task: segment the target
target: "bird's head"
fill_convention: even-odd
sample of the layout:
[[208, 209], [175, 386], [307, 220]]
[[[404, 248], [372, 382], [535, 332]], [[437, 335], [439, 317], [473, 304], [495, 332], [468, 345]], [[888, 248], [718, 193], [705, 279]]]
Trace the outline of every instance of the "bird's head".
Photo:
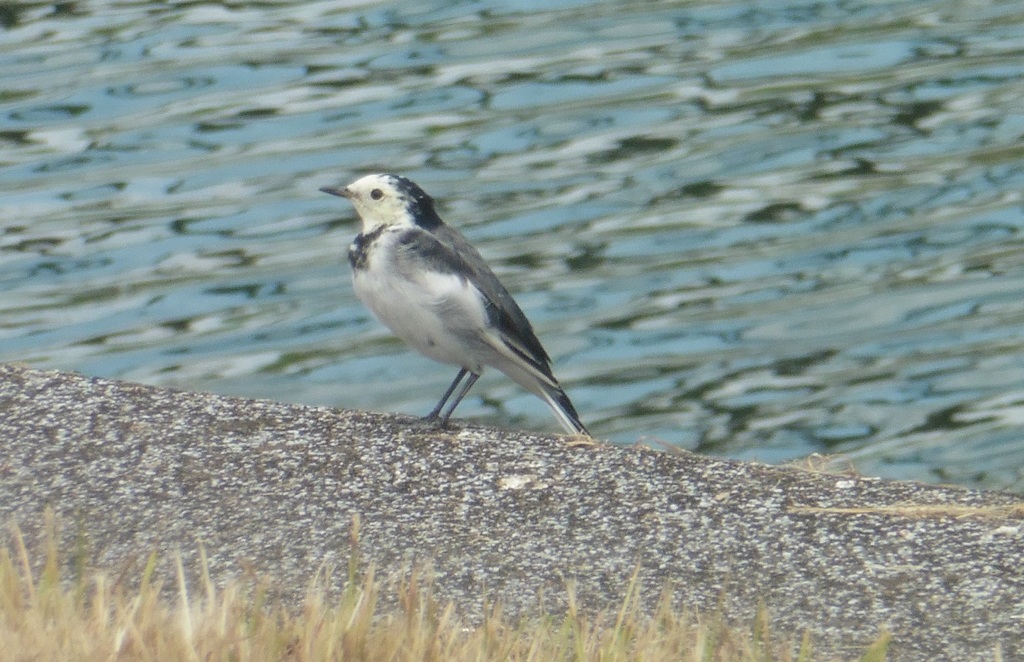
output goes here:
[[407, 178], [391, 174], [371, 174], [363, 177], [342, 188], [328, 187], [320, 188], [322, 192], [346, 198], [352, 203], [362, 222], [362, 232], [366, 233], [383, 226], [417, 226], [429, 231], [443, 224], [435, 210], [432, 198], [417, 185]]

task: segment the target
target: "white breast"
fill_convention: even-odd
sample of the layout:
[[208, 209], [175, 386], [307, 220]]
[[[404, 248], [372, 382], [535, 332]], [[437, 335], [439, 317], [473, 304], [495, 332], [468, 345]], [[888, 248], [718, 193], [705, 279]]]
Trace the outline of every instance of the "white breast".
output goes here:
[[482, 338], [488, 332], [483, 299], [474, 286], [453, 274], [425, 271], [404, 276], [389, 257], [397, 233], [387, 232], [377, 240], [365, 267], [353, 272], [354, 290], [359, 298], [383, 324], [419, 352], [439, 362], [462, 366], [479, 374], [484, 366], [478, 353], [491, 351]]

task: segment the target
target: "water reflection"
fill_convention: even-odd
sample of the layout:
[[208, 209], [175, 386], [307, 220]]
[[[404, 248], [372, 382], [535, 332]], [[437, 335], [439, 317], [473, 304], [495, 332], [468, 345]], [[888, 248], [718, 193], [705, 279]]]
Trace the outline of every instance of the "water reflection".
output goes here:
[[[0, 98], [4, 201], [0, 359], [148, 382], [300, 402], [423, 413], [451, 378], [448, 370], [414, 357], [368, 316], [351, 292], [342, 254], [355, 231], [351, 212], [317, 196], [317, 187], [378, 168], [403, 172], [437, 195], [445, 216], [476, 242], [528, 311], [591, 430], [621, 442], [667, 443], [737, 457], [784, 461], [816, 452], [844, 453], [866, 473], [1024, 490], [1021, 280], [1022, 68], [1019, 57], [1024, 12], [1013, 3], [936, 1], [913, 3], [606, 3], [565, 1], [527, 9], [494, 3], [232, 4], [12, 5], [0, 13], [4, 78]], [[500, 424], [552, 429], [544, 404], [493, 374], [459, 413]]]

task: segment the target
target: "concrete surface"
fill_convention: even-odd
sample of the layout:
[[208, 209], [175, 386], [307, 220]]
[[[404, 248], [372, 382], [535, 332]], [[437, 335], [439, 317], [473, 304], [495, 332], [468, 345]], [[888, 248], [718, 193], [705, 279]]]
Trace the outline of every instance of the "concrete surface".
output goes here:
[[414, 418], [211, 396], [0, 364], [0, 519], [17, 523], [30, 541], [40, 539], [45, 506], [59, 513], [67, 550], [83, 539], [93, 564], [136, 578], [153, 548], [167, 564], [179, 549], [190, 572], [196, 569], [199, 542], [205, 547], [214, 581], [238, 577], [269, 581], [279, 599], [298, 602], [323, 564], [334, 565], [333, 589], [344, 580], [353, 514], [361, 518], [361, 558], [376, 564], [379, 576], [399, 578], [418, 561], [433, 564], [437, 595], [454, 601], [469, 619], [479, 614], [483, 595], [503, 601], [507, 614], [526, 615], [564, 607], [566, 581], [575, 580], [580, 603], [589, 610], [618, 605], [637, 568], [643, 604], [653, 606], [669, 581], [678, 604], [704, 610], [722, 608], [730, 618], [747, 619], [762, 600], [777, 631], [811, 632], [818, 650], [849, 657], [886, 627], [894, 634], [890, 660], [991, 659], [998, 645], [1005, 660], [1024, 659], [1024, 499], [1018, 496], [773, 467], [642, 448], [570, 446], [566, 438], [467, 426], [443, 432], [424, 428]]

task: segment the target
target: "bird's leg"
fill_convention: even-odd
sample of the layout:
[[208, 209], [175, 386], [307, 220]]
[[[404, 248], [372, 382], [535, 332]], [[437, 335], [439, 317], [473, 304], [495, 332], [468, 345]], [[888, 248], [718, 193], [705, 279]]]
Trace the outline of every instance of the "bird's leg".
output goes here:
[[440, 419], [440, 426], [446, 427], [449, 419], [455, 409], [479, 377], [479, 374], [471, 372], [469, 377], [465, 382], [454, 399]]
[[469, 371], [465, 368], [462, 368], [454, 380], [445, 392], [440, 400], [430, 413], [425, 416], [423, 420], [428, 421], [432, 421], [436, 420], [444, 405], [455, 390], [457, 386]]

